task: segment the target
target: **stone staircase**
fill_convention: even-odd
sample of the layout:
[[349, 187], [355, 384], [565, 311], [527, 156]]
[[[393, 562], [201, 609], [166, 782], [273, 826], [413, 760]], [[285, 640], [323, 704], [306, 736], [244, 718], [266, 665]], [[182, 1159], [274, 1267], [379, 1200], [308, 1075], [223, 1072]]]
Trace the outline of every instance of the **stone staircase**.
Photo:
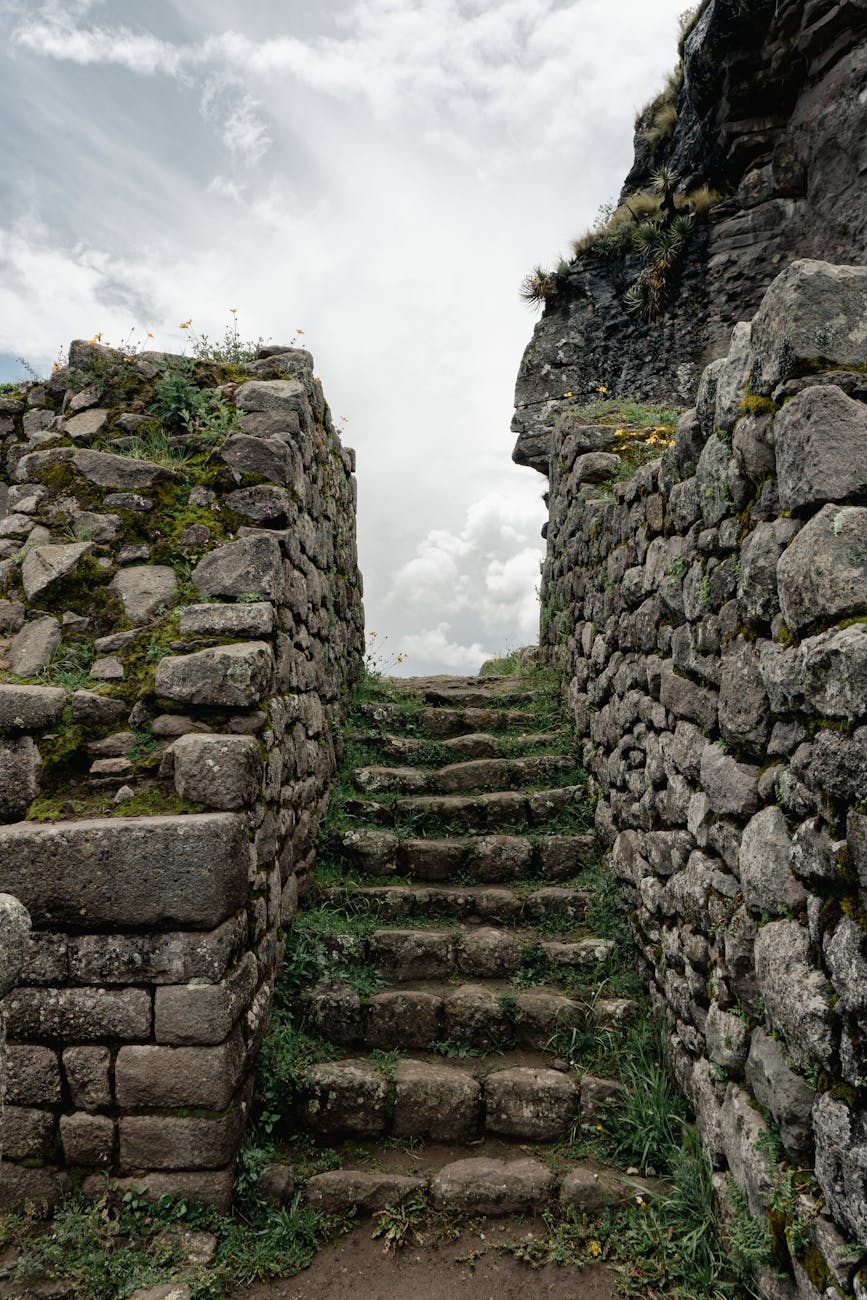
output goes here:
[[[341, 1153], [341, 1168], [313, 1174], [306, 1183], [307, 1202], [325, 1210], [374, 1210], [425, 1193], [432, 1204], [486, 1214], [527, 1212], [557, 1196], [563, 1205], [594, 1208], [635, 1195], [641, 1180], [593, 1164], [565, 1165], [561, 1153], [619, 1087], [615, 1080], [578, 1075], [559, 1054], [570, 1034], [616, 1030], [634, 1015], [634, 1001], [608, 995], [609, 976], [619, 960], [614, 941], [591, 933], [593, 894], [583, 880], [596, 860], [591, 808], [567, 738], [560, 732], [558, 689], [541, 675], [526, 678], [444, 678], [404, 680], [356, 710], [345, 782], [335, 793], [315, 884], [295, 927], [303, 934], [312, 916], [324, 979], [296, 989], [293, 1014], [324, 1051], [300, 1072], [288, 1126]], [[393, 1158], [385, 1168], [375, 1156], [403, 1148], [413, 1154], [408, 1173]]]

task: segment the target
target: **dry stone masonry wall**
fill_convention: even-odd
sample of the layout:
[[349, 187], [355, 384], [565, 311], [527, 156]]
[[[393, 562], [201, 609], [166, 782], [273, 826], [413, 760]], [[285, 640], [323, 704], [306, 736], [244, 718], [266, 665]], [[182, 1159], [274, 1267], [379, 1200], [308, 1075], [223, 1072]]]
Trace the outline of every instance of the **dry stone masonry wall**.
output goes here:
[[[250, 1092], [252, 1061], [265, 1028], [284, 935], [309, 880], [313, 831], [339, 756], [338, 738], [363, 641], [361, 582], [356, 568], [354, 455], [340, 445], [309, 352], [268, 346], [248, 365], [192, 361], [155, 353], [129, 354], [78, 341], [50, 379], [0, 398], [0, 887], [28, 909], [34, 927], [18, 982], [3, 1002], [8, 1032], [1, 1200], [51, 1201], [73, 1182], [114, 1177], [227, 1204]], [[6, 943], [6, 912], [0, 912], [0, 957]]]
[[[752, 322], [735, 326], [728, 355], [704, 370], [695, 406], [680, 418], [673, 447], [628, 478], [600, 488], [599, 427], [563, 423], [551, 460], [550, 520], [543, 590], [543, 640], [567, 674], [570, 710], [598, 788], [597, 831], [611, 850], [612, 867], [628, 891], [644, 977], [671, 1026], [671, 1056], [717, 1168], [720, 1193], [730, 1202], [736, 1184], [754, 1216], [769, 1217], [782, 1278], [765, 1278], [766, 1294], [785, 1298], [851, 1294], [867, 1243], [867, 269], [799, 260], [772, 282]], [[797, 1169], [812, 1171], [815, 1182], [791, 1183]]]

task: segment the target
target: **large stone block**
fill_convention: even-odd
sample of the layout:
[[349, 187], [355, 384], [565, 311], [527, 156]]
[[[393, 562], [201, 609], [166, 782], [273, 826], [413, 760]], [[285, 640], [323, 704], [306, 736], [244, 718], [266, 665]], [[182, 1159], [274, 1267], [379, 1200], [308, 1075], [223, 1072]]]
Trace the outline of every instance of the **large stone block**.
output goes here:
[[49, 587], [66, 577], [76, 569], [84, 558], [92, 552], [93, 546], [88, 542], [40, 545], [28, 550], [22, 565], [22, 580], [26, 597], [29, 602], [37, 601]]
[[83, 984], [182, 984], [197, 980], [212, 984], [220, 981], [243, 947], [247, 932], [246, 916], [240, 912], [212, 931], [186, 932], [151, 932], [130, 934], [71, 935], [64, 951], [64, 967], [75, 982]]
[[431, 1182], [431, 1196], [435, 1206], [491, 1216], [532, 1213], [539, 1210], [546, 1202], [553, 1186], [554, 1174], [537, 1159], [500, 1160], [484, 1157], [476, 1157], [461, 1160], [445, 1166], [436, 1173]]
[[777, 566], [777, 580], [782, 614], [789, 628], [798, 633], [813, 623], [827, 623], [867, 612], [867, 508], [852, 506], [825, 505], [802, 529], [781, 556]]
[[50, 1105], [59, 1103], [63, 1097], [58, 1057], [56, 1052], [46, 1047], [27, 1045], [7, 1046], [7, 1083], [6, 1099], [9, 1103], [26, 1106]]
[[41, 1162], [49, 1155], [55, 1140], [57, 1124], [54, 1111], [21, 1106], [7, 1105], [4, 1110], [2, 1118], [3, 1130], [3, 1154], [7, 1159], [25, 1161]]
[[821, 1095], [813, 1108], [813, 1125], [816, 1151], [815, 1173], [833, 1216], [856, 1241], [867, 1241], [867, 1124], [862, 1113], [858, 1113], [828, 1092]]
[[139, 929], [170, 924], [206, 928], [218, 925], [238, 908], [246, 895], [249, 855], [246, 824], [242, 817], [224, 812], [185, 816], [118, 819], [108, 818], [46, 824], [32, 822], [0, 827], [0, 885], [22, 899], [37, 924], [66, 924], [78, 930], [100, 924]]
[[123, 568], [116, 575], [109, 586], [117, 593], [128, 619], [135, 624], [145, 623], [164, 607], [171, 603], [177, 593], [177, 582], [173, 568], [160, 565], [143, 565]]
[[396, 1136], [418, 1136], [432, 1141], [462, 1142], [475, 1138], [479, 1121], [480, 1087], [478, 1082], [469, 1072], [446, 1066], [403, 1059], [396, 1068], [393, 1131]]
[[241, 1108], [236, 1106], [227, 1114], [218, 1118], [165, 1116], [127, 1115], [120, 1118], [120, 1162], [126, 1169], [167, 1170], [188, 1170], [217, 1169], [230, 1163], [235, 1157], [243, 1135], [244, 1116]]
[[792, 845], [782, 810], [776, 805], [764, 809], [751, 818], [744, 831], [739, 854], [739, 872], [746, 902], [758, 912], [772, 915], [799, 910], [806, 905], [806, 891], [792, 873], [790, 865]]
[[849, 397], [834, 385], [806, 388], [782, 408], [775, 421], [775, 440], [778, 491], [781, 507], [788, 510], [826, 502], [841, 501], [857, 491], [864, 480], [867, 464], [867, 407]]
[[[111, 1178], [112, 1184], [121, 1195], [131, 1190], [138, 1197], [154, 1203], [165, 1195], [213, 1205], [224, 1214], [231, 1208], [234, 1173], [232, 1165], [227, 1168], [204, 1172], [196, 1170], [179, 1170], [172, 1172], [158, 1172], [142, 1169], [134, 1170], [131, 1176]], [[101, 1173], [92, 1175], [84, 1179], [81, 1190], [85, 1196], [95, 1198], [103, 1196], [105, 1192], [105, 1174]]]
[[115, 454], [84, 449], [75, 452], [72, 458], [75, 469], [86, 479], [100, 486], [114, 490], [127, 491], [154, 486], [155, 484], [173, 479], [175, 475], [171, 469], [155, 463]]
[[384, 1131], [386, 1116], [387, 1082], [383, 1075], [367, 1061], [360, 1060], [319, 1063], [308, 1069], [305, 1086], [307, 1118], [317, 1131], [323, 1133], [350, 1133], [358, 1136], [377, 1137]]
[[282, 557], [279, 544], [271, 534], [263, 533], [228, 543], [207, 554], [192, 571], [192, 582], [199, 591], [209, 596], [235, 597], [254, 594], [266, 600], [282, 601], [285, 591]]
[[706, 745], [702, 753], [700, 769], [701, 784], [714, 812], [722, 814], [748, 816], [755, 811], [758, 805], [758, 768], [738, 762], [715, 745]]
[[219, 453], [221, 459], [240, 474], [254, 475], [278, 485], [293, 484], [302, 476], [302, 465], [298, 450], [279, 437], [263, 437], [246, 433], [232, 435], [226, 440]]
[[769, 704], [761, 674], [759, 656], [753, 644], [743, 638], [738, 638], [725, 648], [722, 658], [719, 703], [719, 726], [725, 740], [739, 750], [745, 750], [751, 753], [763, 753], [771, 723]]
[[22, 677], [35, 677], [51, 659], [59, 647], [62, 639], [60, 624], [54, 617], [47, 615], [28, 621], [13, 637], [8, 650], [8, 661], [9, 669], [14, 675]]
[[80, 1110], [91, 1111], [111, 1105], [112, 1100], [111, 1073], [111, 1051], [105, 1046], [74, 1046], [65, 1048], [62, 1055], [64, 1072], [73, 1104]]
[[32, 686], [0, 684], [0, 730], [21, 730], [26, 731], [42, 729], [58, 718], [66, 704], [66, 692], [60, 688], [44, 686]]
[[188, 734], [176, 740], [171, 750], [174, 761], [174, 783], [179, 796], [192, 802], [223, 810], [239, 810], [254, 800], [261, 782], [261, 756], [258, 742], [251, 736], [204, 734]]
[[754, 357], [751, 378], [752, 392], [768, 397], [778, 384], [821, 363], [858, 368], [867, 362], [867, 335], [863, 327], [867, 314], [867, 269], [855, 266], [839, 266], [816, 260], [802, 259], [790, 264], [769, 286], [752, 323], [752, 346]]
[[109, 990], [68, 988], [64, 989], [50, 989], [21, 987], [9, 994], [6, 1003], [7, 1026], [11, 1037], [24, 1040], [60, 1040], [86, 1042], [113, 1040], [136, 1041], [149, 1038], [152, 1022], [150, 993], [142, 989]]
[[757, 932], [754, 949], [756, 973], [759, 992], [764, 999], [769, 1023], [783, 1034], [791, 1056], [799, 1065], [814, 1061], [829, 1065], [834, 1046], [829, 998], [825, 977], [810, 956], [810, 943], [807, 929], [795, 921], [784, 920], [767, 924]]
[[118, 1105], [132, 1109], [142, 1107], [165, 1108], [191, 1107], [222, 1111], [229, 1105], [240, 1080], [245, 1058], [240, 1034], [217, 1047], [175, 1047], [140, 1045], [123, 1046], [118, 1053], [115, 1068], [115, 1081]]
[[276, 629], [276, 612], [271, 602], [246, 602], [239, 604], [203, 604], [186, 606], [180, 613], [180, 630], [182, 634], [228, 637], [259, 638], [269, 637]]
[[243, 1011], [248, 1006], [258, 981], [258, 971], [254, 953], [248, 952], [226, 979], [215, 985], [194, 983], [181, 986], [162, 986], [156, 989], [154, 1004], [154, 1035], [158, 1043], [170, 1045], [215, 1045], [226, 1039]]
[[259, 702], [269, 692], [274, 672], [274, 657], [270, 646], [264, 642], [252, 641], [220, 646], [181, 656], [170, 656], [161, 660], [157, 668], [155, 688], [157, 695], [185, 704], [209, 705], [228, 708], [247, 708]]
[[26, 958], [31, 927], [30, 918], [26, 909], [17, 898], [0, 892], [0, 998], [4, 997], [14, 987]]
[[857, 624], [830, 631], [805, 639], [799, 646], [787, 649], [768, 643], [760, 651], [761, 674], [772, 706], [778, 712], [805, 711], [831, 718], [854, 718], [867, 711], [867, 626]]
[[781, 1139], [791, 1158], [799, 1162], [808, 1162], [812, 1153], [811, 1111], [816, 1095], [803, 1078], [789, 1067], [785, 1053], [779, 1043], [761, 1028], [753, 1029], [745, 1071], [746, 1082], [759, 1104], [770, 1113], [779, 1126]]
[[729, 1084], [719, 1117], [719, 1132], [721, 1148], [735, 1181], [747, 1197], [751, 1214], [761, 1218], [767, 1210], [771, 1184], [767, 1153], [769, 1134], [766, 1124], [754, 1106], [749, 1093], [739, 1085]]
[[108, 1116], [78, 1112], [71, 1115], [63, 1115], [60, 1120], [60, 1133], [66, 1162], [70, 1165], [108, 1167], [113, 1160], [116, 1136], [114, 1120]]
[[567, 1074], [552, 1070], [517, 1067], [488, 1074], [485, 1086], [486, 1116], [485, 1125], [489, 1132], [525, 1140], [552, 1141], [564, 1135], [577, 1111], [579, 1092], [575, 1081]]
[[[24, 817], [30, 804], [39, 792], [42, 763], [38, 748], [30, 735], [13, 738], [0, 738], [0, 822], [14, 822]], [[0, 881], [2, 881], [2, 868], [0, 868]]]

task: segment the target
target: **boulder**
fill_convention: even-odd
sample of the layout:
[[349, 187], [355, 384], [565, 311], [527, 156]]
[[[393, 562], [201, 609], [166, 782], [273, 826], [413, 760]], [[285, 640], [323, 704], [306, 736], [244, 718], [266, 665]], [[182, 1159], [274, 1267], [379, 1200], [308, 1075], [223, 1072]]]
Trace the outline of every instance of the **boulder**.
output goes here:
[[236, 598], [240, 596], [253, 595], [280, 603], [284, 599], [285, 583], [282, 558], [279, 542], [267, 533], [244, 538], [224, 545], [204, 557], [192, 572], [192, 582], [203, 595]]
[[779, 499], [782, 509], [793, 510], [826, 502], [841, 501], [859, 490], [867, 474], [867, 406], [849, 397], [834, 385], [805, 389], [784, 406], [776, 418], [774, 431]]
[[127, 617], [134, 625], [146, 622], [173, 600], [177, 593], [177, 581], [172, 567], [159, 565], [144, 565], [121, 569], [115, 576], [110, 585], [120, 599]]
[[39, 792], [42, 763], [38, 748], [30, 736], [0, 738], [0, 822], [14, 822], [24, 817], [30, 804]]
[[867, 269], [855, 266], [839, 266], [820, 261], [803, 259], [791, 263], [769, 286], [752, 323], [752, 346], [754, 358], [751, 376], [752, 392], [768, 397], [778, 384], [821, 363], [859, 368], [867, 362], [867, 334], [863, 328], [867, 314]]
[[26, 599], [33, 603], [50, 587], [73, 572], [85, 557], [90, 554], [93, 548], [90, 542], [79, 542], [64, 544], [51, 544], [34, 547], [27, 552], [22, 565], [22, 578]]
[[758, 930], [754, 946], [756, 974], [759, 992], [764, 999], [767, 1017], [771, 1026], [783, 1034], [791, 1057], [800, 1065], [813, 1061], [828, 1065], [833, 1050], [832, 1015], [826, 978], [810, 955], [810, 943], [807, 929], [793, 919], [770, 922]]
[[193, 734], [182, 735], [170, 749], [174, 759], [174, 782], [178, 794], [191, 802], [221, 810], [238, 810], [253, 802], [260, 785], [262, 764], [259, 746], [254, 737], [237, 735]]
[[169, 656], [158, 663], [155, 684], [156, 695], [184, 704], [212, 705], [228, 708], [249, 708], [269, 692], [274, 670], [274, 658], [270, 646], [263, 642], [252, 641], [219, 646], [183, 656]]
[[9, 668], [14, 675], [24, 677], [35, 677], [49, 662], [59, 647], [62, 639], [60, 625], [56, 619], [50, 616], [42, 616], [27, 622], [12, 639], [8, 650]]
[[773, 915], [801, 910], [806, 904], [806, 891], [793, 874], [790, 866], [791, 842], [782, 810], [775, 805], [764, 809], [751, 818], [744, 831], [739, 854], [739, 873], [746, 902], [758, 912]]
[[840, 619], [867, 613], [867, 508], [828, 504], [808, 521], [781, 556], [777, 565], [777, 583], [782, 614], [789, 628], [798, 633], [813, 623], [830, 623]]
[[84, 449], [75, 452], [72, 458], [75, 469], [89, 481], [103, 487], [119, 491], [127, 491], [150, 487], [158, 483], [174, 479], [175, 473], [167, 467], [148, 461], [106, 452]]
[[35, 731], [43, 728], [58, 718], [66, 705], [66, 692], [60, 688], [44, 686], [32, 686], [0, 684], [0, 731], [7, 730]]

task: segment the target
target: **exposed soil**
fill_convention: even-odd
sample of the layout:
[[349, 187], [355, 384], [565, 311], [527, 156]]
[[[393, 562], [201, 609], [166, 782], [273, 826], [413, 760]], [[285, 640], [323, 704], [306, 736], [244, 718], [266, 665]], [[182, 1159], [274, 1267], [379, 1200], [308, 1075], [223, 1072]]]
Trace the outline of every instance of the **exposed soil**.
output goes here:
[[271, 1281], [232, 1294], [230, 1300], [526, 1300], [529, 1295], [535, 1300], [618, 1300], [614, 1277], [603, 1265], [581, 1269], [553, 1264], [537, 1269], [496, 1250], [496, 1244], [528, 1237], [526, 1224], [486, 1224], [483, 1237], [479, 1232], [465, 1231], [457, 1240], [423, 1247], [409, 1245], [386, 1254], [381, 1240], [373, 1240], [368, 1222], [319, 1253], [308, 1270], [291, 1279]]

